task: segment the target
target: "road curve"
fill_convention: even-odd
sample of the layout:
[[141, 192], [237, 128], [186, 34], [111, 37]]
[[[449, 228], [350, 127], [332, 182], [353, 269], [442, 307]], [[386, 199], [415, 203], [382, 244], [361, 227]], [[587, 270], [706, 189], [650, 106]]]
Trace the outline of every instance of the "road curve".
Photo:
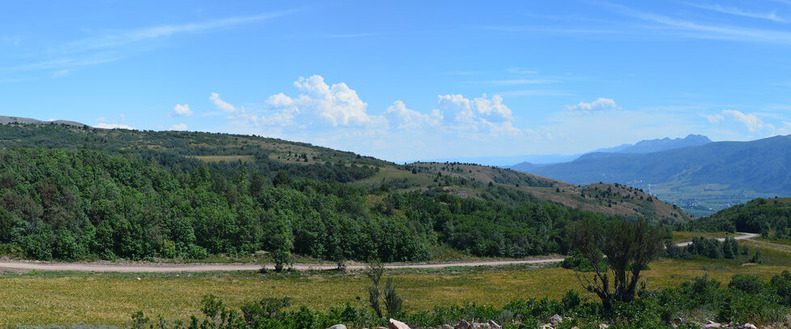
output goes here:
[[[733, 237], [736, 240], [747, 240], [762, 236], [760, 234], [752, 233], [741, 232], [737, 232], [737, 235]], [[686, 247], [692, 243], [691, 241], [689, 241], [685, 242], [677, 243], [676, 246], [682, 247]], [[721, 242], [725, 240], [725, 238], [717, 238], [717, 240]]]
[[[121, 273], [182, 273], [215, 272], [257, 271], [264, 267], [274, 269], [274, 264], [188, 264], [132, 263], [68, 263], [0, 260], [0, 271], [25, 271], [70, 272]], [[537, 265], [562, 262], [563, 258], [544, 258], [540, 259], [489, 261], [468, 261], [444, 263], [391, 264], [384, 265], [388, 269], [438, 269], [454, 267], [499, 266], [533, 264]], [[337, 267], [333, 264], [294, 264], [293, 269], [300, 271], [323, 270], [331, 270]], [[346, 266], [347, 270], [355, 271], [365, 269], [366, 265], [354, 263]]]
[[[0, 271], [34, 271], [57, 272], [84, 272], [107, 273], [183, 273], [216, 272], [259, 271], [263, 266], [273, 270], [274, 264], [178, 264], [156, 263], [68, 263], [25, 261], [0, 259]], [[562, 262], [564, 258], [554, 257], [534, 259], [487, 261], [466, 261], [443, 263], [420, 263], [386, 264], [385, 269], [437, 269], [457, 267], [497, 266], [520, 265], [537, 265], [557, 263]], [[336, 269], [336, 264], [294, 264], [292, 268], [298, 271], [327, 270]], [[739, 240], [751, 239], [760, 236], [757, 234], [740, 232], [734, 239]], [[350, 263], [346, 268], [353, 271], [365, 269], [366, 264]], [[675, 245], [683, 247], [688, 245], [692, 242], [683, 242]]]

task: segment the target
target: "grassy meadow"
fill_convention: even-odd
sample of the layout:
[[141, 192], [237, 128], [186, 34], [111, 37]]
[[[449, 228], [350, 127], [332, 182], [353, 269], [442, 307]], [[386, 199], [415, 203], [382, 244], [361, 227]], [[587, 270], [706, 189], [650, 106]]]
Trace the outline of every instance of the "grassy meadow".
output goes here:
[[[273, 274], [244, 273], [170, 274], [31, 273], [5, 273], [0, 278], [0, 327], [19, 324], [32, 325], [61, 325], [84, 324], [122, 325], [128, 323], [133, 312], [143, 310], [149, 317], [184, 318], [199, 311], [202, 296], [209, 294], [217, 295], [233, 306], [264, 297], [291, 297], [294, 305], [306, 305], [315, 309], [326, 309], [332, 306], [347, 303], [362, 305], [366, 299], [367, 277], [362, 273], [339, 274], [332, 272]], [[406, 310], [429, 310], [435, 306], [471, 302], [501, 306], [513, 299], [537, 297], [559, 298], [569, 289], [581, 290], [574, 271], [552, 266], [543, 268], [520, 266], [498, 268], [454, 268], [438, 270], [400, 270], [385, 274], [394, 278], [399, 291], [405, 299]], [[705, 274], [726, 284], [735, 273], [753, 274], [766, 279], [785, 270], [791, 270], [791, 246], [767, 241], [750, 241], [745, 243], [752, 250], [762, 250], [766, 263], [758, 265], [743, 265], [741, 260], [717, 260], [698, 258], [687, 260], [660, 259], [650, 264], [650, 270], [643, 272], [650, 288], [669, 287]]]

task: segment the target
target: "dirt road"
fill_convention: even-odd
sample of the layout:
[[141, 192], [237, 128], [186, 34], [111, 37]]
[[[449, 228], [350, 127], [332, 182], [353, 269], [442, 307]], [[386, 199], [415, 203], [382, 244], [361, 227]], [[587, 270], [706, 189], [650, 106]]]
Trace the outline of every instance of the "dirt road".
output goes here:
[[[736, 240], [743, 240], [752, 239], [758, 237], [760, 237], [760, 234], [751, 233], [739, 232], [738, 232], [736, 236], [733, 238]], [[687, 241], [689, 242], [685, 242], [677, 243], [676, 245], [680, 247], [684, 247], [690, 245], [692, 241]], [[717, 240], [721, 242], [725, 240], [725, 238], [717, 238]]]
[[[155, 263], [63, 263], [8, 260], [0, 260], [0, 270], [25, 271], [96, 272], [129, 273], [180, 273], [213, 272], [257, 271], [264, 267], [271, 269], [275, 268], [273, 264], [177, 264]], [[392, 264], [384, 265], [389, 269], [437, 269], [453, 267], [496, 266], [534, 264], [545, 264], [561, 262], [564, 258], [544, 258], [540, 259], [491, 261], [471, 261], [444, 263]], [[329, 270], [337, 268], [335, 264], [294, 264], [293, 268], [298, 271], [321, 270]], [[361, 270], [365, 268], [365, 264], [347, 264], [347, 270]]]
[[[178, 264], [156, 263], [69, 263], [8, 260], [0, 260], [0, 271], [32, 271], [89, 272], [132, 273], [185, 273], [210, 272], [258, 271], [263, 267], [274, 269], [274, 264]], [[556, 263], [563, 261], [562, 257], [544, 258], [520, 260], [484, 261], [467, 261], [444, 263], [419, 263], [389, 264], [384, 267], [390, 269], [438, 269], [454, 267], [499, 266], [532, 264], [536, 265]], [[337, 267], [333, 264], [296, 264], [292, 267], [298, 271], [321, 270], [329, 270]], [[759, 236], [758, 234], [746, 233], [738, 233], [735, 239], [740, 240], [751, 239]], [[347, 270], [361, 270], [365, 268], [365, 264], [352, 263], [347, 266]], [[687, 246], [691, 242], [684, 242], [676, 244], [680, 246]]]

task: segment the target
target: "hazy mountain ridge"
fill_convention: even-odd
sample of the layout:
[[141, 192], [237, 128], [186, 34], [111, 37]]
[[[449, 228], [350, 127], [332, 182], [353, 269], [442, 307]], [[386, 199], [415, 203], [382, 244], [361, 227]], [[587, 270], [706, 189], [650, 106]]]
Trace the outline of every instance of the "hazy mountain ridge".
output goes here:
[[562, 159], [567, 161], [541, 162], [527, 160], [510, 167], [513, 169], [525, 172], [530, 172], [539, 168], [550, 165], [569, 162], [585, 157], [587, 158], [596, 157], [600, 154], [605, 155], [615, 153], [638, 154], [652, 153], [681, 148], [708, 144], [712, 142], [707, 136], [691, 134], [683, 138], [667, 138], [647, 140], [643, 140], [633, 144], [625, 144], [613, 147], [600, 149], [591, 152], [565, 159], [558, 157], [555, 159]]
[[625, 144], [610, 148], [600, 149], [590, 153], [651, 153], [687, 147], [704, 145], [712, 142], [707, 136], [691, 134], [683, 138], [667, 138], [647, 140], [643, 140], [633, 144]]
[[598, 182], [621, 183], [648, 189], [663, 199], [705, 213], [758, 197], [791, 195], [791, 148], [791, 136], [778, 136], [749, 142], [715, 142], [651, 153], [589, 153], [571, 162], [531, 168], [528, 172], [578, 184], [588, 184]]

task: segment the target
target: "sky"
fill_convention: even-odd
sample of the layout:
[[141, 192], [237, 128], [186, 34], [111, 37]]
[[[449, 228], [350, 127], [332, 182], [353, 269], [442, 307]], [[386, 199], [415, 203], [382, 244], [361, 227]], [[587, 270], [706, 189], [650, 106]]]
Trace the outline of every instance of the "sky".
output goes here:
[[791, 0], [739, 1], [209, 1], [104, 1], [21, 1], [4, 3], [0, 18], [0, 114], [48, 120], [67, 119], [102, 128], [205, 131], [255, 135], [293, 140], [359, 153], [397, 162], [440, 159], [499, 158], [517, 159], [521, 156], [574, 154], [646, 139], [703, 134], [714, 140], [749, 140], [791, 133]]

